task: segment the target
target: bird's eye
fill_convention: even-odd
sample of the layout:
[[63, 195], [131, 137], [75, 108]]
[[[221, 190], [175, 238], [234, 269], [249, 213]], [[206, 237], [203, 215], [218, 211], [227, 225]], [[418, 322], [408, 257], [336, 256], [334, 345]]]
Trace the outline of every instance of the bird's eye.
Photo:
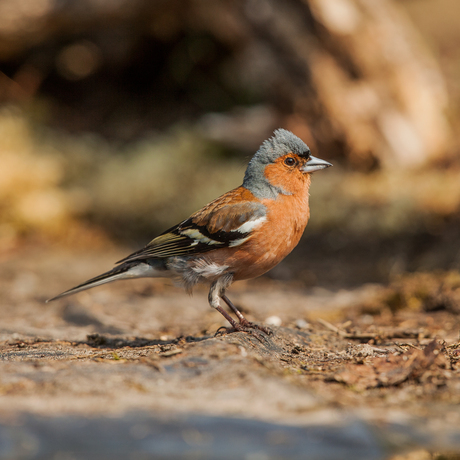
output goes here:
[[296, 164], [296, 160], [295, 159], [291, 157], [287, 157], [284, 161], [284, 163], [288, 166], [294, 166]]

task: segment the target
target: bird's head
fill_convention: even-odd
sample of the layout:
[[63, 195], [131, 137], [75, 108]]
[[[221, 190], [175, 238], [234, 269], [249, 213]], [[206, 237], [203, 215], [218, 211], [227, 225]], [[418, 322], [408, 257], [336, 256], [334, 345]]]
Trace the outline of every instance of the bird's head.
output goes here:
[[331, 163], [312, 156], [309, 147], [299, 138], [289, 131], [282, 129], [274, 130], [274, 136], [265, 141], [250, 161], [244, 177], [243, 186], [252, 192], [257, 198], [275, 198], [280, 194], [290, 195], [309, 187], [311, 173], [332, 166]]

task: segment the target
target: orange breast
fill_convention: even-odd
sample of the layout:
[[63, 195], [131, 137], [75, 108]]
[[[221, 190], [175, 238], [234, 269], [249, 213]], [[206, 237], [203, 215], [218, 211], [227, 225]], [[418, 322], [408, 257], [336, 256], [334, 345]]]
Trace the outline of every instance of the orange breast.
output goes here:
[[308, 222], [309, 216], [308, 196], [309, 180], [303, 191], [294, 195], [279, 195], [276, 200], [262, 200], [268, 211], [266, 222], [254, 231], [250, 239], [239, 247], [220, 249], [208, 254], [207, 258], [220, 265], [229, 265], [229, 271], [234, 273], [234, 280], [251, 279], [261, 275], [275, 266], [289, 254], [298, 243]]

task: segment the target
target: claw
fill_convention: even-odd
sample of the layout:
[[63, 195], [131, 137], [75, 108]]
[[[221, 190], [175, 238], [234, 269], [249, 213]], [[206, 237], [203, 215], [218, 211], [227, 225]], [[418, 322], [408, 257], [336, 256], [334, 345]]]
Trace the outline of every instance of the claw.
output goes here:
[[267, 336], [273, 332], [262, 326], [246, 321], [245, 324], [235, 322], [230, 328], [220, 327], [216, 332], [215, 336], [229, 334], [236, 332], [244, 332], [250, 334], [262, 343], [267, 343], [268, 341]]
[[228, 331], [229, 328], [224, 327], [226, 326], [220, 326], [216, 332], [215, 331], [214, 337], [217, 337], [225, 334], [229, 332]]
[[260, 325], [256, 323], [251, 322], [245, 319], [242, 321], [240, 321], [240, 325], [247, 329], [257, 329], [269, 336], [273, 334], [272, 330], [266, 327]]

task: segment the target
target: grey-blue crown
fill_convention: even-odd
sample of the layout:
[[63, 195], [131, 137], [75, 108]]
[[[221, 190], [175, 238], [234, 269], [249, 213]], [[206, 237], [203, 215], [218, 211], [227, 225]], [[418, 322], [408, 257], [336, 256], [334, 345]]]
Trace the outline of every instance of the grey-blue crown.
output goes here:
[[253, 160], [260, 161], [263, 163], [267, 163], [274, 162], [279, 157], [291, 152], [298, 155], [308, 157], [310, 154], [310, 149], [302, 140], [289, 131], [284, 129], [276, 129], [272, 137], [264, 141], [258, 151], [254, 156]]

